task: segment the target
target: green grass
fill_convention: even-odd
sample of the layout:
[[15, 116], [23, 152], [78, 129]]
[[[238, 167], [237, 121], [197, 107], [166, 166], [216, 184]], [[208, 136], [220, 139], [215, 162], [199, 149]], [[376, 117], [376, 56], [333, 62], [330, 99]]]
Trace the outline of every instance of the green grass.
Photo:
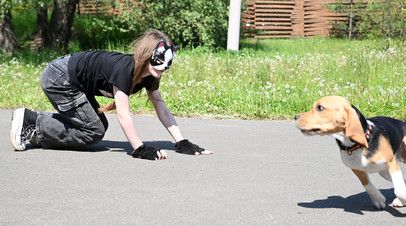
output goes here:
[[[367, 116], [384, 115], [406, 120], [406, 46], [398, 46], [386, 51], [380, 49], [375, 41], [354, 41], [316, 38], [311, 39], [243, 40], [239, 53], [224, 51], [226, 50], [211, 51], [200, 48], [192, 50], [180, 50], [175, 57], [173, 67], [162, 75], [160, 88], [163, 98], [174, 115], [183, 116], [198, 116], [220, 118], [258, 119], [292, 119], [295, 114], [309, 110], [315, 100], [326, 95], [339, 95], [347, 98]], [[51, 52], [42, 52], [38, 54], [25, 53], [12, 59], [4, 56], [0, 56], [0, 108], [11, 108], [23, 106], [35, 109], [52, 110], [52, 106], [48, 102], [40, 87], [39, 80], [40, 75], [47, 62], [57, 57]], [[140, 95], [134, 95], [131, 99], [132, 112], [139, 113], [154, 112], [144, 93]], [[112, 99], [98, 98], [101, 104], [111, 103]], [[120, 46], [119, 51], [130, 52]], [[115, 49], [112, 45], [109, 50]]]
[[362, 110], [366, 116], [383, 115], [406, 119], [406, 108], [404, 98], [406, 89], [405, 58], [405, 47], [383, 51], [374, 48], [374, 41], [353, 41], [330, 39], [290, 39], [288, 40], [278, 40], [254, 41], [244, 45], [239, 54], [232, 54], [225, 52], [206, 54], [191, 51], [181, 52], [175, 64], [167, 74], [167, 79], [163, 79], [161, 89], [170, 108], [175, 108], [179, 114], [187, 115], [194, 114], [215, 117], [231, 117], [251, 119], [290, 119], [299, 112], [306, 111], [310, 109], [313, 102], [321, 96], [330, 95], [340, 95], [346, 97]]

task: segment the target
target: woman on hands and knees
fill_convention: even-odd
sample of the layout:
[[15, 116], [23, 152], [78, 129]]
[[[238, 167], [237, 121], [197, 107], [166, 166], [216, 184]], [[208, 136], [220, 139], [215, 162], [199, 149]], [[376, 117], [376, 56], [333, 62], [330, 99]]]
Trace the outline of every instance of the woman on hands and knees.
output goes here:
[[[161, 122], [174, 139], [176, 147], [180, 153], [196, 155], [203, 154], [207, 155], [211, 153], [183, 138], [175, 119], [164, 102], [159, 91], [159, 83], [162, 73], [170, 68], [177, 46], [162, 32], [151, 29], [138, 38], [136, 42], [134, 54], [125, 54], [116, 52], [100, 51], [88, 51], [66, 55], [51, 62], [44, 70], [41, 77], [42, 88], [50, 101], [58, 113], [44, 112], [40, 111], [36, 112], [23, 108], [19, 108], [13, 111], [11, 134], [11, 143], [16, 150], [25, 150], [27, 141], [37, 147], [50, 148], [67, 148], [88, 146], [101, 141], [108, 127], [108, 123], [104, 112], [116, 109], [119, 122], [129, 142], [134, 150], [131, 155], [138, 158], [155, 160], [167, 158], [167, 154], [164, 150], [143, 144], [134, 126], [130, 113], [129, 96], [140, 91], [145, 88], [149, 97]], [[100, 107], [94, 96], [103, 96], [115, 99], [111, 105]]]

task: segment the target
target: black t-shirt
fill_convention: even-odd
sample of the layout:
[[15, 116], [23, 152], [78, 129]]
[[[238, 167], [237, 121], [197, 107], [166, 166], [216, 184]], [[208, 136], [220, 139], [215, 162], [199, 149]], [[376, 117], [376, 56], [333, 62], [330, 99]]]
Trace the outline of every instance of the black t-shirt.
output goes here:
[[[101, 51], [84, 51], [86, 52], [73, 53], [69, 59], [68, 68], [70, 79], [73, 89], [83, 91], [88, 96], [104, 96], [113, 98], [113, 84], [115, 86], [128, 95], [130, 95], [130, 91], [132, 82], [134, 68], [135, 64], [133, 54], [125, 54], [117, 52]], [[145, 87], [147, 90], [151, 91], [155, 78], [151, 75], [144, 78], [141, 83], [136, 85], [132, 93], [136, 93]]]

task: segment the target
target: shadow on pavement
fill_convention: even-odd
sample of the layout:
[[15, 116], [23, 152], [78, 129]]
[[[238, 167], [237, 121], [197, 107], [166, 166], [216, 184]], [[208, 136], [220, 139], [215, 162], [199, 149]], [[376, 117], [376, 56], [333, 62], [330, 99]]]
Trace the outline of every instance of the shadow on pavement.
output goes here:
[[[86, 147], [81, 147], [61, 148], [54, 149], [57, 150], [70, 151], [91, 152], [101, 152], [105, 151], [122, 152], [127, 152], [127, 154], [131, 153], [133, 151], [131, 146], [129, 142], [127, 141], [120, 141], [102, 140], [102, 141], [96, 144]], [[174, 143], [173, 143], [169, 141], [145, 141], [144, 144], [167, 150], [176, 151], [174, 147]], [[37, 148], [33, 146], [29, 144], [28, 144], [27, 149], [34, 149]]]
[[[77, 149], [72, 150], [75, 151], [86, 151], [91, 152], [108, 151], [123, 152], [127, 152], [127, 154], [131, 153], [133, 151], [131, 146], [129, 142], [127, 141], [119, 141], [103, 140], [97, 144], [88, 147]], [[144, 141], [143, 144], [148, 145], [163, 149], [176, 151], [175, 150], [174, 145], [172, 142], [168, 141]]]
[[[344, 198], [340, 196], [328, 196], [326, 199], [316, 200], [312, 202], [306, 202], [298, 203], [298, 207], [299, 206], [307, 208], [320, 209], [329, 208], [342, 209], [346, 212], [349, 212], [361, 215], [364, 215], [363, 211], [367, 211], [372, 212], [380, 211], [375, 208], [371, 202], [369, 195], [365, 192], [361, 193], [357, 194]], [[393, 189], [382, 189], [381, 192], [386, 198], [386, 203], [387, 205], [384, 211], [385, 211], [396, 217], [406, 217], [406, 214], [400, 212], [395, 208], [389, 206], [395, 197]]]

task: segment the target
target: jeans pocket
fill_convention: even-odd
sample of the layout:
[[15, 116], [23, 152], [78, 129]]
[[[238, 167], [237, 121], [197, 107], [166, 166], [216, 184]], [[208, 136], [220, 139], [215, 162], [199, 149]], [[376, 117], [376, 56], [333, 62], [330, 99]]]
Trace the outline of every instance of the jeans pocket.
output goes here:
[[80, 105], [85, 102], [87, 102], [87, 99], [85, 95], [80, 95], [79, 98], [73, 99], [70, 100], [65, 102], [61, 102], [57, 103], [58, 107], [59, 110], [63, 112], [69, 111], [70, 110], [74, 108], [76, 108]]
[[71, 99], [67, 101], [56, 103], [60, 114], [64, 117], [69, 119], [69, 121], [78, 127], [82, 127], [94, 122], [94, 121], [99, 120], [97, 114], [94, 110], [84, 94], [82, 94], [77, 98]]
[[68, 89], [70, 86], [69, 78], [68, 77], [67, 72], [62, 71], [61, 69], [52, 64], [49, 64], [44, 70], [41, 76], [41, 83], [42, 89], [50, 89], [48, 88], [55, 89], [59, 89], [63, 90], [64, 89]]

